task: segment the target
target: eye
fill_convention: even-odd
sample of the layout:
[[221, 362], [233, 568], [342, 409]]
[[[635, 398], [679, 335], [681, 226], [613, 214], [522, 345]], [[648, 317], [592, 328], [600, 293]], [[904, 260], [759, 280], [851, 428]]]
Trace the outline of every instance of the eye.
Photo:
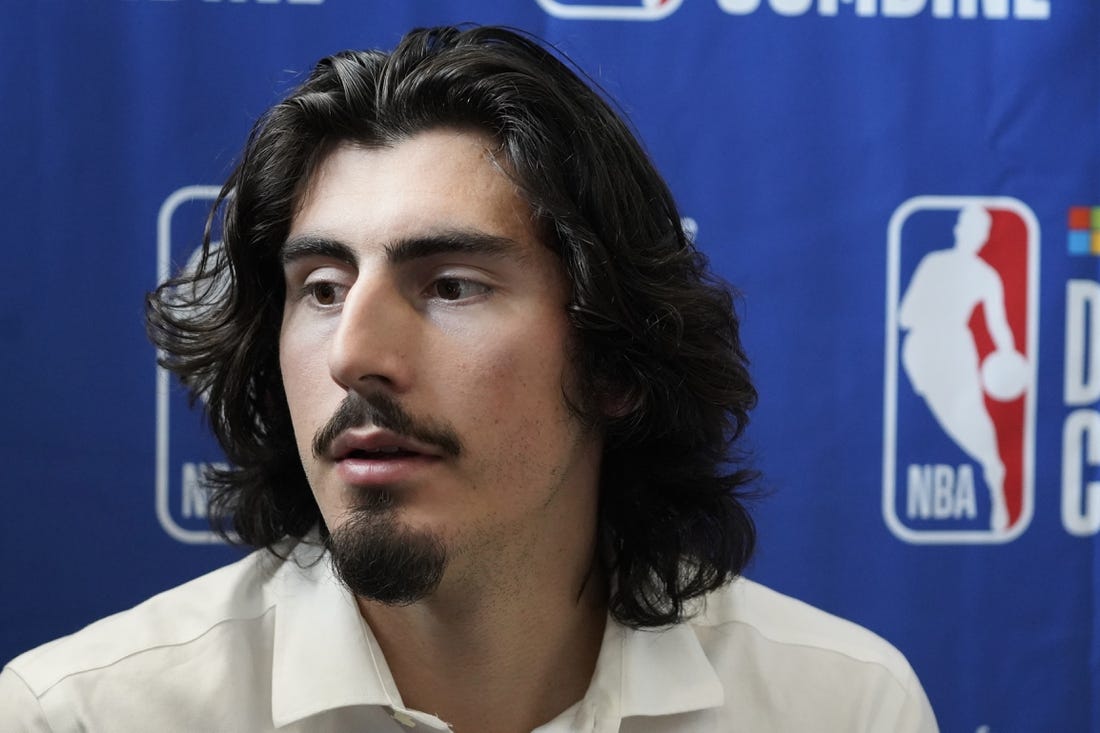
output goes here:
[[429, 295], [445, 301], [459, 301], [488, 293], [491, 289], [486, 285], [462, 278], [441, 278], [434, 281], [429, 287]]
[[303, 296], [312, 300], [317, 306], [324, 307], [329, 307], [337, 305], [342, 301], [344, 288], [338, 284], [326, 281], [318, 281], [307, 283], [303, 286], [301, 291]]
[[330, 305], [335, 303], [336, 298], [335, 287], [330, 283], [315, 283], [310, 286], [310, 292], [315, 301], [321, 305]]

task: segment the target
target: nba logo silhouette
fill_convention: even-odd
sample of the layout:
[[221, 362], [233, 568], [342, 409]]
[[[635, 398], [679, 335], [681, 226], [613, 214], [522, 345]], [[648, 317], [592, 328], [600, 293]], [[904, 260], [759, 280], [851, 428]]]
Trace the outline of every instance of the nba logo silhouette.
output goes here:
[[[155, 508], [158, 521], [165, 532], [178, 541], [193, 544], [220, 542], [220, 537], [210, 530], [207, 515], [207, 487], [204, 473], [211, 467], [224, 467], [224, 457], [204, 425], [201, 414], [192, 409], [187, 390], [172, 380], [167, 371], [158, 365], [156, 369], [156, 413]], [[199, 253], [196, 249], [208, 213], [220, 190], [217, 186], [187, 186], [171, 193], [161, 205], [158, 216], [157, 243], [157, 262], [158, 282], [163, 283], [182, 265], [191, 270], [196, 265]]]
[[1034, 215], [1021, 201], [1009, 198], [919, 196], [905, 202], [894, 212], [889, 225], [884, 431], [883, 516], [896, 537], [911, 543], [996, 543], [1012, 540], [1025, 530], [1033, 513], [1034, 418], [1036, 399], [1039, 229]]
[[597, 3], [586, 2], [585, 0], [536, 0], [541, 8], [549, 14], [555, 17], [566, 19], [608, 20], [657, 20], [667, 17], [682, 4], [683, 0], [607, 0]]

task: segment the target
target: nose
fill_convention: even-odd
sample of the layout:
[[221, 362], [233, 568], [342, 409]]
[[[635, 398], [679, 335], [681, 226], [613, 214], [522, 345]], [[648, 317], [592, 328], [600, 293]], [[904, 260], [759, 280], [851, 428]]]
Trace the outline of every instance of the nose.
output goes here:
[[383, 278], [377, 278], [361, 273], [347, 295], [329, 348], [328, 365], [332, 379], [346, 389], [360, 391], [381, 388], [400, 393], [408, 388], [411, 377], [410, 349], [413, 342], [415, 311], [395, 284]]

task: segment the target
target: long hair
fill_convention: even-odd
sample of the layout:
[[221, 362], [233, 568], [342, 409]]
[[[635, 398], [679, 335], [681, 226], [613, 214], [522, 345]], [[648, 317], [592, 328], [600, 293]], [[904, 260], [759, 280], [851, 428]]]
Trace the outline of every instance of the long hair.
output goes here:
[[[321, 60], [302, 84], [260, 118], [208, 221], [198, 266], [166, 282], [146, 299], [149, 336], [162, 352], [161, 363], [206, 401], [212, 429], [233, 467], [212, 473], [211, 515], [216, 529], [235, 532], [245, 544], [270, 549], [286, 536], [302, 537], [323, 523], [299, 460], [278, 365], [278, 340], [285, 289], [278, 254], [301, 198], [322, 158], [341, 141], [384, 147], [441, 125], [485, 131], [498, 142], [509, 170], [535, 213], [572, 286], [568, 314], [576, 336], [576, 369], [583, 398], [573, 409], [605, 435], [598, 518], [600, 554], [611, 579], [610, 612], [633, 627], [662, 626], [685, 618], [685, 603], [722, 585], [741, 572], [755, 548], [755, 527], [743, 504], [755, 475], [736, 451], [756, 396], [741, 346], [731, 290], [709, 272], [705, 258], [685, 235], [671, 193], [630, 130], [603, 99], [555, 55], [520, 33], [493, 27], [441, 28], [411, 31], [392, 52], [343, 52]], [[218, 210], [223, 212], [221, 247], [211, 245]]]

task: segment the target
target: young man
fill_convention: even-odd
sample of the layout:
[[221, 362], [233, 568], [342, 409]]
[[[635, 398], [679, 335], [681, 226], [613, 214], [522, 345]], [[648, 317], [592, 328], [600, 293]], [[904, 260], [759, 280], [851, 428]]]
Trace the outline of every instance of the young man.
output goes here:
[[342, 53], [322, 61], [306, 82], [262, 117], [225, 189], [224, 247], [210, 247], [198, 268], [162, 286], [148, 301], [150, 331], [171, 369], [208, 402], [212, 425], [234, 468], [215, 476], [214, 508], [244, 542], [263, 549], [234, 564], [16, 659], [0, 677], [4, 730], [313, 731], [455, 730], [459, 733], [733, 731], [935, 731], [924, 691], [901, 655], [873, 634], [737, 577], [752, 553], [756, 535], [740, 500], [753, 474], [726, 464], [754, 401], [729, 290], [714, 279], [682, 230], [670, 193], [628, 130], [602, 100], [552, 55], [523, 37], [492, 27], [411, 32], [393, 53]]

